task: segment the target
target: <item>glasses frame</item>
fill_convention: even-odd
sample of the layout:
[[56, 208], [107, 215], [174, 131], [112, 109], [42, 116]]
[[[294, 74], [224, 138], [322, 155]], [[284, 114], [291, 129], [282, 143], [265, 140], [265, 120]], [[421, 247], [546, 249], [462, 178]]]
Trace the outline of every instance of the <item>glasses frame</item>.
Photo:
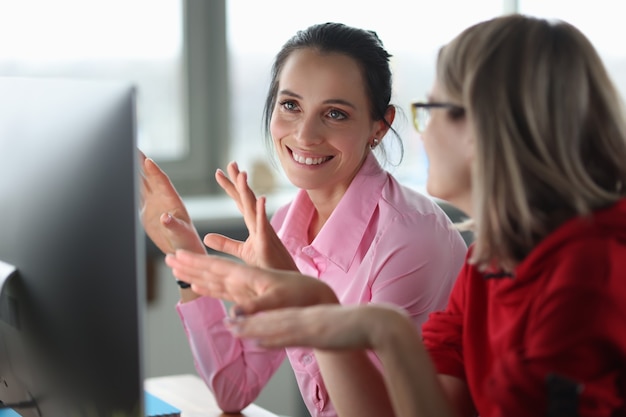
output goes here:
[[464, 107], [452, 103], [442, 102], [412, 102], [411, 105], [412, 122], [415, 129], [418, 133], [423, 133], [427, 125], [430, 118], [430, 109], [446, 109], [454, 111], [464, 112], [465, 111]]

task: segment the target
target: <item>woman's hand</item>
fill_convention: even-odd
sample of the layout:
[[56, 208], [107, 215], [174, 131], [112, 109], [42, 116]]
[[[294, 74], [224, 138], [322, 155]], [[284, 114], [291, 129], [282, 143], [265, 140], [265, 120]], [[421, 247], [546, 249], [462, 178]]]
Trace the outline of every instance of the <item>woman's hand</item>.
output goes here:
[[369, 304], [354, 306], [322, 305], [300, 308], [286, 308], [243, 317], [228, 318], [227, 323], [232, 332], [239, 337], [256, 339], [260, 346], [268, 348], [279, 348], [296, 346], [316, 348], [324, 350], [375, 349], [379, 340], [384, 337], [384, 331], [395, 322], [403, 323], [408, 320], [405, 312], [394, 306]]
[[249, 235], [245, 242], [238, 241], [218, 234], [210, 233], [205, 236], [204, 243], [210, 248], [236, 257], [251, 265], [266, 268], [297, 271], [297, 267], [293, 259], [275, 232], [268, 219], [266, 214], [264, 197], [257, 198], [247, 183], [247, 173], [240, 170], [235, 162], [231, 162], [227, 168], [229, 178], [221, 169], [217, 171], [215, 177], [218, 183], [235, 202], [244, 219]]
[[143, 153], [139, 151], [142, 170], [141, 187], [141, 204], [140, 217], [146, 233], [160, 250], [165, 253], [172, 253], [177, 249], [186, 249], [198, 253], [207, 253], [194, 226], [183, 202], [167, 175], [158, 167], [154, 161], [146, 157]]
[[251, 266], [220, 256], [196, 254], [188, 251], [179, 250], [174, 254], [167, 254], [165, 263], [172, 268], [173, 274], [179, 280], [190, 283], [192, 289], [195, 293], [234, 302], [235, 315], [250, 314], [260, 311], [293, 306], [307, 306], [319, 304], [338, 303], [337, 298], [331, 288], [318, 279], [306, 276], [294, 271], [263, 269]]

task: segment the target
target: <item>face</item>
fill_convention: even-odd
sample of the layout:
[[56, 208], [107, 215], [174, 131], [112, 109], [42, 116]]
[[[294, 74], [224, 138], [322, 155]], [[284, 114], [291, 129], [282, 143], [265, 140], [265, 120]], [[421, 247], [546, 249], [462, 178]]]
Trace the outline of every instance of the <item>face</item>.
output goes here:
[[[449, 114], [449, 110], [441, 108], [430, 109], [430, 120], [421, 136], [429, 162], [427, 184], [427, 190], [430, 195], [451, 202], [469, 215], [471, 208], [471, 180], [472, 172], [471, 167], [474, 155], [474, 139], [466, 116], [456, 119]], [[430, 102], [451, 102], [458, 105], [443, 94], [436, 81], [429, 97]]]
[[386, 129], [381, 129], [382, 123], [373, 121], [370, 115], [370, 103], [366, 93], [364, 81], [356, 61], [345, 55], [335, 53], [321, 54], [312, 48], [293, 51], [286, 61], [278, 81], [278, 91], [270, 125], [271, 134], [279, 160], [289, 180], [299, 188], [343, 195], [370, 150], [368, 145], [376, 138], [381, 139]]

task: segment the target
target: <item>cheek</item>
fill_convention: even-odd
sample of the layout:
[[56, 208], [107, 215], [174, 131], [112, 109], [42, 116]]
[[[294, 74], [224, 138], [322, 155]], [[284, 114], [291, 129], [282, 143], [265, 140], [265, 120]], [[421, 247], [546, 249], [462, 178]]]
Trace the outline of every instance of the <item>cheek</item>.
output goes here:
[[287, 125], [284, 121], [277, 117], [273, 116], [270, 122], [270, 132], [272, 139], [275, 144], [278, 144], [283, 137], [287, 134], [288, 130]]
[[470, 167], [470, 163], [467, 158], [462, 152], [460, 146], [449, 143], [444, 137], [436, 138], [427, 138], [424, 138], [424, 148], [427, 155], [428, 161], [427, 191], [432, 195], [442, 198], [447, 199], [468, 186], [471, 174]]

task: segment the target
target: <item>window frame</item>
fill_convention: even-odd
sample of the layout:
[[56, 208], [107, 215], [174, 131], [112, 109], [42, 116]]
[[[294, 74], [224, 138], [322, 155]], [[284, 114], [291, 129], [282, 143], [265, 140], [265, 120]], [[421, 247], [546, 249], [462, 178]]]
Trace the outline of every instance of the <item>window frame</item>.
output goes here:
[[226, 0], [181, 0], [183, 23], [183, 47], [182, 54], [184, 73], [185, 108], [181, 112], [186, 118], [186, 137], [188, 149], [183, 157], [173, 160], [157, 160], [157, 162], [168, 175], [181, 195], [213, 195], [221, 190], [214, 179], [214, 171], [228, 158], [228, 141], [223, 138], [229, 138], [229, 93], [228, 60], [226, 22]]

